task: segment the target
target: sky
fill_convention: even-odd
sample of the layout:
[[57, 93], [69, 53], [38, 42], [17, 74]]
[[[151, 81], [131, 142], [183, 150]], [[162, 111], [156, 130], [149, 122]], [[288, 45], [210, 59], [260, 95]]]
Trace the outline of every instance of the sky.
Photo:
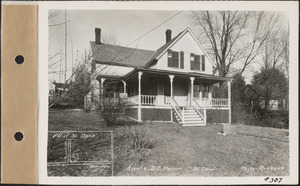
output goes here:
[[[90, 41], [95, 41], [95, 28], [97, 27], [102, 29], [101, 34], [115, 37], [119, 45], [143, 49], [156, 50], [164, 44], [166, 40], [165, 36], [165, 32], [168, 28], [172, 30], [172, 38], [188, 27], [195, 31], [195, 26], [192, 24], [190, 19], [191, 13], [190, 11], [184, 11], [180, 13], [177, 11], [160, 11], [146, 10], [140, 11], [136, 10], [132, 11], [128, 10], [108, 10], [66, 10], [67, 28], [67, 78], [70, 76], [72, 63], [76, 64], [76, 59], [81, 57], [85, 50], [89, 51], [90, 45]], [[56, 26], [49, 26], [49, 56], [52, 56], [59, 52], [62, 47], [62, 58], [64, 58], [65, 32], [65, 27], [63, 23], [65, 19], [65, 10], [59, 10], [59, 14], [49, 21], [49, 25], [58, 25]], [[60, 60], [60, 55], [56, 55], [50, 62], [57, 64], [53, 68], [49, 70], [49, 81], [59, 81], [59, 76], [57, 72], [60, 70], [59, 63], [54, 63]], [[139, 40], [133, 43], [132, 42], [149, 31], [173, 16], [178, 13], [179, 14], [163, 24]], [[247, 82], [250, 81], [252, 74], [245, 73]], [[57, 11], [58, 10], [50, 10], [49, 15]]]
[[[194, 27], [190, 22], [189, 17], [191, 12], [186, 11], [179, 14], [136, 42], [132, 43], [135, 40], [179, 12], [179, 11], [125, 11], [81, 10], [68, 10], [66, 11], [68, 23], [67, 24], [67, 52], [68, 50], [67, 59], [68, 68], [67, 78], [71, 73], [70, 68], [72, 64], [72, 45], [73, 47], [73, 63], [75, 64], [77, 56], [81, 56], [84, 50], [89, 50], [89, 42], [95, 40], [95, 28], [97, 27], [102, 29], [101, 34], [115, 37], [119, 45], [143, 49], [156, 50], [165, 43], [165, 31], [168, 29], [172, 29], [172, 36], [176, 35], [188, 27]], [[61, 47], [64, 54], [65, 28], [64, 24], [56, 26], [49, 26], [49, 55], [51, 56], [60, 51]], [[54, 17], [49, 24], [50, 25], [63, 23], [65, 19], [65, 10], [60, 10], [58, 16]], [[49, 80], [54, 80], [58, 81], [58, 75], [54, 74], [52, 70], [49, 76]], [[57, 55], [51, 62], [55, 62], [60, 60], [60, 55]], [[50, 10], [48, 15], [57, 11], [55, 10]], [[56, 71], [59, 71], [59, 65], [57, 65]], [[131, 42], [132, 44], [128, 46]]]

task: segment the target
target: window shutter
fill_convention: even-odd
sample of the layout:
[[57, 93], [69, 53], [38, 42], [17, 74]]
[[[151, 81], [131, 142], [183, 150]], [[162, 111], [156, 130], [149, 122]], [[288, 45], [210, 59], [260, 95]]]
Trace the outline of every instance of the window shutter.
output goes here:
[[200, 70], [200, 56], [199, 55], [195, 55], [195, 70]]
[[184, 53], [182, 50], [180, 53], [180, 68], [183, 69], [184, 69]]
[[202, 55], [199, 55], [199, 71], [202, 71]]
[[205, 71], [205, 55], [202, 55], [202, 71]]
[[168, 50], [168, 57], [167, 55], [168, 59], [168, 67], [172, 67], [172, 50]]
[[189, 54], [191, 55], [190, 64], [190, 69], [193, 70], [194, 70], [194, 54], [193, 53]]

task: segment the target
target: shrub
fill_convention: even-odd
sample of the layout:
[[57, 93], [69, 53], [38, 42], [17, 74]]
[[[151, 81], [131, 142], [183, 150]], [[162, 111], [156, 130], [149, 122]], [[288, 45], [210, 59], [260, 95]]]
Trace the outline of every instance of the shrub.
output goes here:
[[84, 112], [89, 113], [91, 112], [91, 108], [89, 107], [87, 108], [86, 109], [85, 107]]
[[112, 126], [117, 125], [117, 120], [120, 114], [120, 113], [116, 111], [118, 110], [113, 110], [103, 109], [105, 110], [101, 111], [102, 117], [104, 120], [106, 124], [106, 126]]
[[246, 120], [248, 116], [247, 112], [247, 108], [244, 104], [240, 103], [236, 102], [238, 103], [234, 103], [231, 108], [232, 108], [231, 115], [232, 113], [232, 123], [241, 123]]
[[287, 110], [280, 110], [276, 111], [270, 111], [266, 112], [263, 114], [260, 112], [256, 112], [253, 118], [249, 118], [245, 120], [245, 124], [247, 125], [251, 125], [267, 127], [280, 128], [288, 129], [289, 127], [289, 114]]
[[128, 137], [129, 141], [129, 145], [130, 149], [137, 151], [138, 151], [142, 149], [151, 149], [154, 147], [156, 143], [152, 135], [148, 133], [144, 124], [133, 124], [125, 126], [127, 127], [125, 132]]
[[112, 126], [117, 125], [117, 120], [119, 117], [119, 116], [123, 114], [123, 111], [127, 103], [126, 101], [120, 98], [116, 99], [110, 98], [106, 99], [103, 99], [101, 100], [99, 105], [98, 110], [102, 115], [103, 118], [106, 124], [106, 126]]

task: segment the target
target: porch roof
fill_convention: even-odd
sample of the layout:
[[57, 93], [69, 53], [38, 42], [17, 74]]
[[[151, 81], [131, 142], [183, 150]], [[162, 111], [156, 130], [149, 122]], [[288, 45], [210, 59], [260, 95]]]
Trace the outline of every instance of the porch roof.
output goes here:
[[102, 43], [101, 45], [94, 43], [96, 42], [91, 41], [90, 44], [91, 44], [92, 54], [93, 59], [96, 63], [113, 65], [120, 66], [136, 67], [144, 65], [144, 64], [154, 53], [154, 51], [135, 48], [126, 47], [122, 46], [107, 44]]
[[127, 79], [129, 79], [130, 78], [138, 72], [146, 72], [156, 74], [172, 75], [184, 77], [192, 77], [199, 78], [207, 80], [209, 80], [216, 83], [219, 82], [230, 81], [233, 79], [229, 77], [212, 76], [214, 75], [203, 74], [192, 72], [184, 72], [165, 70], [157, 69], [153, 69], [141, 67], [138, 67], [134, 69], [134, 70], [127, 74], [122, 78]]
[[122, 76], [107, 75], [99, 75], [95, 78], [99, 81], [100, 81], [100, 78], [104, 78], [116, 80], [122, 80]]

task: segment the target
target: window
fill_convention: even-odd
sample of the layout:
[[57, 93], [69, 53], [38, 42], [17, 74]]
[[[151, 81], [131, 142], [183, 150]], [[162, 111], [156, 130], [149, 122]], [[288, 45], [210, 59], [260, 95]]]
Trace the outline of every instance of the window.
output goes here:
[[196, 55], [192, 53], [191, 54], [191, 60], [190, 58], [191, 64], [191, 70], [205, 71], [205, 55]]
[[[182, 52], [171, 51], [173, 50], [168, 50], [168, 67], [182, 68], [183, 70], [184, 66], [184, 52], [180, 51]], [[180, 61], [180, 65], [179, 63]]]
[[193, 92], [194, 98], [199, 98], [200, 86], [201, 85], [193, 85]]
[[198, 55], [194, 55], [196, 54], [191, 53], [191, 70], [199, 70], [200, 72], [200, 56]]

